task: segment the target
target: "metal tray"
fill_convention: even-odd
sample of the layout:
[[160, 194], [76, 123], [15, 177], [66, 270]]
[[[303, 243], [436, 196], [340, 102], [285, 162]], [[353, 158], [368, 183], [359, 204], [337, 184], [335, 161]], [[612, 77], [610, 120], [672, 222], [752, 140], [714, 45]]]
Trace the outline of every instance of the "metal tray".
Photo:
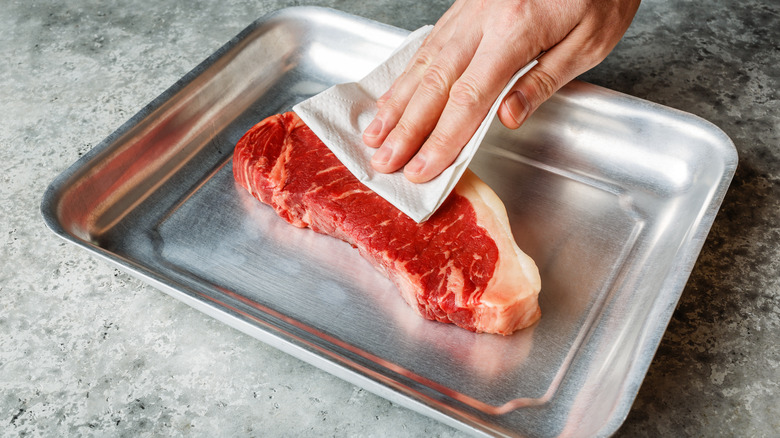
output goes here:
[[630, 408], [734, 172], [737, 159], [733, 144], [719, 129], [697, 117], [582, 82], [572, 82], [541, 107], [521, 129], [512, 132], [494, 124], [471, 166], [504, 200], [518, 244], [537, 261], [542, 277], [541, 322], [510, 337], [474, 334], [453, 326], [421, 320], [407, 307], [394, 287], [345, 243], [288, 225], [233, 183], [230, 161], [234, 144], [252, 124], [336, 83], [360, 78], [401, 42], [407, 31], [323, 8], [291, 8], [263, 17], [234, 38], [53, 181], [41, 202], [47, 225], [58, 235], [99, 255], [213, 317], [381, 396], [474, 434], [548, 436], [609, 435], [619, 427]]

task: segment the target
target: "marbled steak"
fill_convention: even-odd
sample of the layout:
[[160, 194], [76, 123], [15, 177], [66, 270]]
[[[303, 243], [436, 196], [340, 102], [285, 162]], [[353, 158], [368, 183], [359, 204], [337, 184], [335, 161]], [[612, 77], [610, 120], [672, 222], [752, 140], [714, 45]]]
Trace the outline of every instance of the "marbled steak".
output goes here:
[[441, 207], [429, 220], [418, 224], [358, 181], [303, 122], [292, 111], [267, 118], [250, 129], [236, 145], [233, 161], [234, 178], [255, 197], [274, 208], [278, 215], [291, 224], [341, 239], [356, 247], [362, 256], [393, 281], [408, 304], [422, 316], [428, 319], [455, 324], [468, 330], [506, 335], [532, 324], [539, 319], [538, 294], [540, 290], [540, 278], [534, 261], [518, 248], [512, 235], [504, 206], [492, 190], [471, 172], [467, 172]]

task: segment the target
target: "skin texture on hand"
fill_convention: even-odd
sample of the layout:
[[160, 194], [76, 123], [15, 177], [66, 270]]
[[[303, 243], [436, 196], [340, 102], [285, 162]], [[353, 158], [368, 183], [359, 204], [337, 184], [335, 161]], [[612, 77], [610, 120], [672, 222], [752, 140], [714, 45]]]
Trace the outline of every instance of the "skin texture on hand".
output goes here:
[[617, 44], [629, 26], [639, 5], [640, 0], [457, 0], [436, 24], [403, 73], [377, 102], [379, 108], [376, 117], [363, 133], [363, 143], [378, 150], [373, 154], [372, 165], [378, 171], [388, 173], [402, 169], [411, 182], [428, 182], [451, 164], [474, 133], [501, 91], [515, 72], [543, 52], [538, 64], [517, 81], [498, 110], [498, 117], [505, 126], [512, 129], [519, 127], [531, 113], [557, 90], [580, 74], [600, 63]]

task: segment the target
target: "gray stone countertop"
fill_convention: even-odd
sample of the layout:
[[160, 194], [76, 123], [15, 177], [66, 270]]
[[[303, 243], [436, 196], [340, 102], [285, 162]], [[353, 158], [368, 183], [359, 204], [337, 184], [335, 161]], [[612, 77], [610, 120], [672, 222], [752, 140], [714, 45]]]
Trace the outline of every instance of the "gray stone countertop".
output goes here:
[[[328, 6], [410, 30], [435, 21], [449, 6], [445, 1], [205, 1], [136, 0], [8, 1], [0, 9], [0, 100], [3, 112], [0, 132], [0, 436], [118, 435], [123, 436], [462, 436], [460, 432], [369, 393], [213, 320], [55, 236], [44, 226], [39, 209], [42, 194], [52, 179], [210, 54], [261, 15], [284, 7], [305, 4]], [[774, 0], [677, 2], [645, 0], [623, 41], [605, 62], [583, 76], [583, 80], [701, 116], [723, 129], [733, 139], [739, 154], [738, 170], [646, 377], [618, 436], [777, 436], [780, 426], [780, 160], [780, 3]]]

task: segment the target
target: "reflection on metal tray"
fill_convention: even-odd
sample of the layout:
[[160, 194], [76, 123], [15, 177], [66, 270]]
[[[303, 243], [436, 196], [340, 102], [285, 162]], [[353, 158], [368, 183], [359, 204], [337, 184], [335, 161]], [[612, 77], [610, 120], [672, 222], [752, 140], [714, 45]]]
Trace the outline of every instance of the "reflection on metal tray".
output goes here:
[[544, 436], [610, 434], [626, 417], [737, 165], [732, 142], [714, 126], [691, 115], [580, 82], [571, 83], [544, 104], [520, 130], [510, 131], [495, 124], [471, 166], [504, 200], [518, 244], [536, 260], [542, 276], [541, 322], [513, 336], [476, 335], [453, 326], [421, 320], [402, 300], [396, 289], [345, 243], [288, 225], [234, 184], [230, 161], [234, 144], [252, 124], [338, 82], [359, 79], [397, 46], [408, 32], [327, 9], [294, 7], [259, 19], [52, 182], [43, 199], [42, 212], [49, 227], [64, 238], [98, 254], [207, 314], [362, 387], [471, 433]]

